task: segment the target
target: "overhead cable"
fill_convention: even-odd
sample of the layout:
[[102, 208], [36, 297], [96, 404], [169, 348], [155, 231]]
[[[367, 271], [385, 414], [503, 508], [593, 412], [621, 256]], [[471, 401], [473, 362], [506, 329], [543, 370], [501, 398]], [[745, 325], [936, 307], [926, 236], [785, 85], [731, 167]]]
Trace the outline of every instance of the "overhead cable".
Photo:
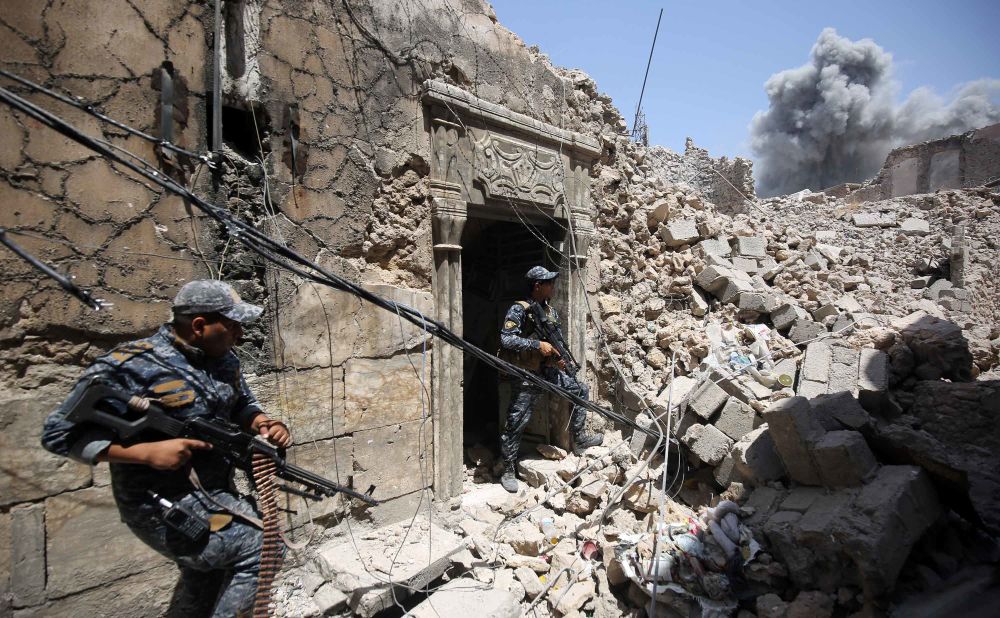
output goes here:
[[355, 295], [382, 308], [395, 313], [430, 334], [478, 359], [502, 373], [530, 383], [540, 389], [570, 401], [584, 408], [658, 439], [659, 434], [614, 411], [606, 409], [526, 370], [505, 361], [465, 340], [439, 322], [406, 305], [385, 299], [340, 277], [267, 236], [252, 225], [238, 219], [226, 210], [207, 202], [173, 179], [152, 169], [141, 166], [48, 111], [4, 88], [0, 88], [0, 102], [25, 114], [169, 191], [189, 200], [191, 204], [221, 224], [230, 236], [265, 259], [308, 280]]

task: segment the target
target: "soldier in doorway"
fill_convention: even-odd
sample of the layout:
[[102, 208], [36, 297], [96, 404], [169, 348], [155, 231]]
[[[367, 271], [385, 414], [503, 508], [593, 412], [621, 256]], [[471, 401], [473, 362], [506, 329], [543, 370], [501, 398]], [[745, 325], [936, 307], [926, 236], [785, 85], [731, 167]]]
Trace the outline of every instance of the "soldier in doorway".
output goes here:
[[[556, 273], [535, 265], [526, 274], [528, 289], [527, 299], [515, 302], [507, 312], [501, 332], [501, 354], [507, 360], [585, 399], [589, 397], [589, 388], [577, 379], [576, 374], [579, 370], [572, 358], [562, 358], [552, 337], [564, 340], [556, 310], [548, 303], [554, 293]], [[530, 420], [533, 407], [542, 391], [527, 380], [514, 383], [505, 429], [500, 438], [500, 447], [506, 465], [500, 483], [510, 493], [518, 490], [516, 471], [522, 433]], [[581, 405], [573, 404], [570, 422], [574, 453], [580, 454], [588, 447], [603, 444], [603, 434], [587, 434], [584, 429], [586, 411]]]

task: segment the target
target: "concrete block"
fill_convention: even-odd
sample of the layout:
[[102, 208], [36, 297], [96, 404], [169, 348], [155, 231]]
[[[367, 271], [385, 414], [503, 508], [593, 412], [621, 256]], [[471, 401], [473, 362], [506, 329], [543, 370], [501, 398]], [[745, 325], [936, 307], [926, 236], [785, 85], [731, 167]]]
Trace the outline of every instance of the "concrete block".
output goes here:
[[733, 267], [739, 270], [750, 274], [758, 272], [759, 268], [757, 259], [744, 257], [735, 257], [732, 259]]
[[762, 258], [766, 256], [766, 251], [767, 243], [765, 238], [761, 236], [741, 236], [737, 238], [737, 252], [740, 256], [756, 258]]
[[535, 487], [542, 487], [548, 484], [554, 486], [561, 481], [558, 472], [562, 465], [560, 461], [553, 461], [545, 459], [523, 459], [518, 463], [518, 468], [521, 479], [530, 486]]
[[801, 544], [798, 538], [798, 523], [804, 515], [797, 512], [779, 510], [768, 519], [763, 528], [765, 535], [773, 550], [785, 564], [791, 573], [802, 571], [806, 572], [811, 571], [815, 561], [812, 551]]
[[928, 473], [916, 466], [882, 466], [874, 479], [862, 488], [856, 499], [850, 516], [843, 521], [837, 536], [858, 567], [859, 577], [865, 584], [865, 595], [871, 597], [879, 596], [893, 589], [901, 569], [914, 545], [942, 513], [942, 508]]
[[812, 318], [818, 322], [822, 322], [826, 317], [839, 315], [840, 312], [836, 305], [832, 303], [826, 303], [812, 312]]
[[[369, 617], [381, 611], [395, 607], [394, 597], [401, 600], [413, 589], [418, 589], [439, 578], [452, 564], [450, 556], [466, 547], [463, 539], [455, 534], [423, 519], [418, 519], [412, 527], [409, 519], [379, 530], [374, 534], [352, 540], [334, 540], [317, 547], [313, 563], [325, 579], [347, 595], [349, 605], [355, 615]], [[408, 542], [399, 549], [398, 541], [406, 531], [409, 526]], [[388, 576], [391, 568], [395, 591], [390, 588]], [[433, 543], [428, 543], [428, 537], [433, 538]]]
[[790, 379], [790, 385], [794, 385], [798, 374], [798, 366], [795, 359], [783, 359], [775, 364], [773, 372], [776, 376], [787, 375]]
[[794, 304], [788, 303], [784, 303], [771, 312], [770, 318], [776, 330], [783, 331], [792, 326], [796, 320], [803, 319], [808, 316], [804, 309]]
[[937, 300], [939, 297], [942, 290], [953, 288], [952, 282], [946, 279], [938, 279], [925, 289], [921, 297], [931, 300]]
[[860, 486], [876, 470], [878, 463], [863, 437], [859, 432], [851, 430], [829, 431], [815, 444], [813, 456], [825, 486], [831, 488]]
[[111, 583], [68, 596], [52, 600], [42, 606], [18, 611], [13, 616], [27, 618], [78, 618], [82, 616], [123, 616], [148, 617], [168, 615], [168, 607], [177, 579], [177, 568], [172, 562], [149, 570], [123, 577]]
[[829, 343], [822, 341], [816, 341], [807, 345], [805, 354], [802, 365], [802, 375], [803, 379], [819, 382], [828, 382], [830, 374], [830, 367], [832, 363], [832, 349]]
[[387, 359], [362, 359], [356, 358], [348, 360], [344, 374], [345, 392], [345, 424], [343, 428], [337, 428], [336, 435], [381, 427], [419, 419], [421, 414], [421, 398], [424, 392], [420, 379], [405, 354]]
[[354, 433], [354, 485], [363, 490], [372, 485], [376, 485], [375, 498], [384, 500], [406, 494], [422, 488], [433, 480], [433, 423], [418, 420]]
[[697, 228], [697, 222], [693, 219], [679, 219], [668, 223], [660, 231], [661, 237], [666, 244], [671, 247], [676, 247], [687, 244], [691, 244], [699, 239], [699, 234]]
[[910, 282], [910, 289], [925, 289], [930, 283], [933, 277], [929, 275], [914, 278]]
[[894, 227], [896, 224], [896, 215], [892, 213], [858, 213], [853, 215], [852, 220], [855, 226], [860, 227]]
[[835, 245], [819, 243], [815, 246], [815, 250], [824, 258], [829, 262], [836, 264], [840, 262], [840, 259], [843, 253], [843, 248]]
[[858, 378], [857, 359], [858, 355], [856, 351], [850, 350], [852, 357], [848, 363], [834, 362], [831, 364], [830, 377], [828, 384], [828, 392], [832, 393], [845, 391], [853, 394], [857, 394], [857, 382]]
[[926, 236], [929, 232], [929, 224], [927, 220], [915, 218], [907, 218], [900, 223], [900, 230], [904, 235], [911, 236]]
[[347, 595], [329, 583], [324, 583], [310, 596], [319, 610], [320, 614], [324, 616], [331, 615], [345, 608], [347, 604]]
[[737, 301], [737, 305], [740, 310], [745, 310], [754, 311], [760, 313], [769, 313], [775, 309], [779, 304], [777, 299], [773, 294], [755, 291], [753, 292], [744, 292], [739, 294]]
[[870, 412], [877, 412], [885, 404], [889, 383], [889, 357], [885, 352], [867, 348], [860, 351], [858, 366], [858, 379], [857, 388], [859, 403]]
[[710, 255], [714, 255], [722, 257], [730, 257], [732, 250], [729, 241], [724, 238], [708, 238], [696, 244], [694, 250], [695, 254], [704, 257]]
[[808, 400], [800, 396], [779, 400], [764, 412], [764, 419], [767, 423], [777, 451], [791, 479], [803, 485], [821, 485], [821, 478], [810, 453], [813, 445], [821, 439], [825, 431], [818, 421], [813, 415]]
[[734, 444], [731, 452], [734, 462], [734, 470], [741, 481], [760, 487], [768, 482], [777, 480], [785, 476], [785, 468], [777, 452], [767, 425], [762, 425], [744, 436]]
[[783, 493], [770, 487], [762, 486], [755, 489], [751, 494], [744, 507], [747, 511], [753, 511], [748, 521], [749, 525], [757, 525], [766, 522], [777, 507], [784, 495]]
[[735, 460], [731, 453], [726, 455], [722, 461], [716, 466], [712, 472], [714, 478], [717, 484], [723, 488], [727, 487], [734, 481], [739, 481], [739, 479], [735, 474]]
[[794, 343], [799, 344], [812, 340], [822, 334], [827, 332], [826, 327], [822, 324], [807, 318], [796, 319], [792, 326], [788, 336]]
[[723, 374], [717, 370], [713, 370], [709, 375], [708, 379], [719, 386], [729, 395], [736, 398], [745, 403], [749, 403], [756, 400], [757, 396], [744, 384], [738, 379]]
[[703, 292], [696, 288], [693, 288], [690, 297], [691, 302], [690, 306], [692, 315], [696, 317], [701, 317], [707, 314], [709, 306], [706, 298]]
[[41, 430], [45, 416], [60, 403], [60, 398], [66, 396], [65, 388], [58, 392], [44, 387], [20, 395], [6, 396], [0, 403], [0, 452], [4, 453], [0, 469], [0, 507], [19, 502], [32, 500], [82, 487], [91, 482], [91, 467], [50, 453], [40, 446]]
[[818, 396], [828, 393], [828, 384], [824, 382], [818, 382], [802, 379], [798, 383], [796, 394], [799, 396], [811, 399]]
[[846, 294], [836, 300], [834, 304], [836, 307], [846, 312], [863, 312], [864, 308], [852, 294]]
[[702, 462], [712, 466], [718, 465], [728, 454], [733, 444], [732, 440], [712, 425], [693, 424], [687, 431], [681, 439], [695, 456]]
[[812, 250], [807, 253], [803, 260], [803, 264], [812, 270], [817, 271], [827, 270], [828, 266], [828, 260], [815, 250]]
[[714, 426], [736, 442], [755, 428], [757, 417], [755, 411], [748, 405], [731, 396], [724, 406], [718, 420], [714, 422]]
[[528, 598], [534, 600], [544, 589], [544, 584], [533, 570], [527, 567], [522, 566], [515, 569], [514, 573], [516, 578], [522, 585]]
[[790, 491], [780, 505], [780, 510], [785, 511], [791, 511], [805, 514], [817, 499], [824, 495], [825, 490], [817, 487], [797, 487]]
[[[48, 498], [45, 503], [47, 594], [50, 598], [62, 597], [121, 579], [131, 574], [142, 572], [167, 563], [166, 559], [147, 546], [128, 530], [121, 521], [109, 488], [103, 487], [69, 492]], [[94, 568], [94, 559], [99, 556], [101, 560], [100, 568]]]
[[723, 278], [732, 271], [724, 267], [716, 266], [708, 266], [695, 276], [695, 283], [705, 291], [712, 293], [724, 286], [726, 282]]
[[[10, 590], [14, 605], [20, 607], [38, 605], [45, 601], [45, 583], [46, 573], [44, 504], [31, 504], [13, 507], [10, 512], [10, 525], [11, 545], [9, 546], [11, 567], [10, 576]], [[8, 551], [5, 546], [2, 551]]]
[[848, 392], [838, 392], [819, 396], [810, 400], [813, 412], [821, 424], [829, 430], [842, 429], [852, 429], [857, 430], [870, 425], [872, 421], [871, 417], [854, 396]]
[[709, 420], [726, 402], [728, 395], [724, 389], [713, 381], [710, 376], [710, 379], [705, 381], [692, 395], [688, 404], [688, 409], [693, 410], [701, 419]]
[[[595, 583], [589, 578], [583, 581], [577, 581], [571, 584], [569, 588], [558, 597], [554, 607], [561, 615], [565, 616], [579, 609], [589, 600], [595, 596], [596, 589]], [[520, 607], [516, 606], [519, 613], [515, 615], [520, 615]]]

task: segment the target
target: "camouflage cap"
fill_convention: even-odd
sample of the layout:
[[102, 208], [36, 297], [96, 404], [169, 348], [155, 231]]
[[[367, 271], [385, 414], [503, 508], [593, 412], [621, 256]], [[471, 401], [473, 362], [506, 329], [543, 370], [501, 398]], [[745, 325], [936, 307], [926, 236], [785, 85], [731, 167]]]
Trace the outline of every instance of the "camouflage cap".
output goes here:
[[535, 266], [527, 271], [525, 278], [532, 281], [545, 281], [557, 278], [559, 273], [550, 271], [541, 266]]
[[263, 311], [262, 307], [243, 302], [241, 298], [231, 285], [223, 281], [211, 280], [195, 280], [187, 283], [180, 289], [173, 302], [173, 312], [183, 315], [214, 313], [218, 313], [229, 319], [242, 323], [248, 323], [257, 319]]

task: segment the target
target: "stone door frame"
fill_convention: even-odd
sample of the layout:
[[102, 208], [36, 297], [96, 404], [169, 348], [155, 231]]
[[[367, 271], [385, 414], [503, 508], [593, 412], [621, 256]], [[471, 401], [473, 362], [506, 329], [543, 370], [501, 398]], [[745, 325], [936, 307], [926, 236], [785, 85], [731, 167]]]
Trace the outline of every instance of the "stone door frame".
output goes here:
[[[552, 212], [555, 219], [568, 222], [572, 233], [563, 244], [569, 270], [565, 323], [568, 343], [577, 359], [585, 359], [586, 310], [583, 295], [589, 245], [594, 232], [594, 213], [590, 198], [590, 170], [601, 153], [600, 143], [594, 138], [550, 125], [484, 100], [460, 88], [431, 79], [422, 86], [425, 128], [431, 154], [430, 183], [434, 265], [433, 282], [435, 318], [459, 335], [463, 335], [462, 296], [462, 231], [470, 213], [490, 202], [538, 206]], [[433, 356], [432, 414], [434, 419], [434, 490], [437, 498], [446, 499], [460, 494], [463, 480], [463, 353], [449, 345], [436, 345]], [[568, 438], [556, 435], [557, 443]]]

